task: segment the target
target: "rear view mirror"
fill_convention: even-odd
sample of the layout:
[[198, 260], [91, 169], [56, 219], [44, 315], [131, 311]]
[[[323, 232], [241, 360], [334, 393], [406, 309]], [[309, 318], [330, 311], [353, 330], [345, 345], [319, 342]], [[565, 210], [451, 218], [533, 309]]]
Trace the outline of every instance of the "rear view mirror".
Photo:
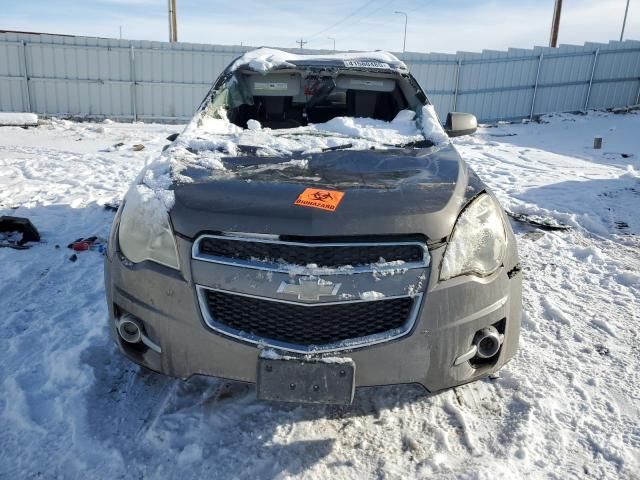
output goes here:
[[451, 112], [447, 114], [445, 129], [449, 137], [455, 137], [472, 134], [477, 130], [477, 120], [475, 115], [469, 113]]

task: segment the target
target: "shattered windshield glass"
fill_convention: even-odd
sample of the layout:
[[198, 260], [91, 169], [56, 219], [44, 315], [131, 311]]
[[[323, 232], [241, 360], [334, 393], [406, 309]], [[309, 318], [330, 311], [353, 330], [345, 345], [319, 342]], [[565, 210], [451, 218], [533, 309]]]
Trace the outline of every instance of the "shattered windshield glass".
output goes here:
[[322, 152], [347, 149], [357, 150], [407, 147], [424, 148], [434, 145], [433, 139], [426, 139], [417, 122], [419, 115], [412, 109], [393, 79], [379, 79], [366, 77], [310, 75], [304, 78], [297, 74], [246, 75], [236, 72], [212, 97], [199, 124], [198, 133], [201, 139], [211, 134], [223, 137], [225, 141], [211, 142], [197, 142], [192, 147], [195, 151], [214, 148], [221, 153], [248, 155], [270, 156]]

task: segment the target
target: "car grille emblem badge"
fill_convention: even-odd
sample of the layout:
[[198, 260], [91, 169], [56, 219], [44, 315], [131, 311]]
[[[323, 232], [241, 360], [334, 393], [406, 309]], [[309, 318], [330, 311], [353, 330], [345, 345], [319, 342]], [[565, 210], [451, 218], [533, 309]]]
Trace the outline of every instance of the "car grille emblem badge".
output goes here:
[[337, 296], [341, 283], [336, 283], [312, 276], [300, 277], [296, 283], [290, 283], [283, 281], [276, 292], [291, 295], [295, 295], [299, 300], [318, 301], [323, 296]]

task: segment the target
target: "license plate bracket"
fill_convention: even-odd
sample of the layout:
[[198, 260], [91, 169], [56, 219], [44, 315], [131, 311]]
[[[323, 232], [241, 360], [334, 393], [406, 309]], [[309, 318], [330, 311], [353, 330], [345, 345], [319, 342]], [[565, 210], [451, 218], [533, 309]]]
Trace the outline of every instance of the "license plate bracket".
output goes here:
[[349, 359], [342, 359], [338, 362], [327, 361], [312, 359], [282, 358], [274, 359], [262, 357], [258, 359], [257, 395], [260, 399], [292, 402], [336, 404], [352, 404], [355, 388], [355, 363]]

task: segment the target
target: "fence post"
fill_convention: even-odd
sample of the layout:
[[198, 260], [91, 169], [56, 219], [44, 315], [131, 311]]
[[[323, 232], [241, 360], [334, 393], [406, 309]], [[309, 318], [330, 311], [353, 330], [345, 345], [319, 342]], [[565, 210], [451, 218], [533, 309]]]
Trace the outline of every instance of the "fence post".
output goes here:
[[592, 67], [588, 88], [586, 96], [584, 108], [585, 113], [588, 107], [588, 106], [594, 75], [597, 63], [598, 56], [599, 52], [599, 48], [597, 48], [594, 53], [594, 57]]
[[133, 120], [136, 121], [138, 120], [137, 111], [137, 96], [136, 79], [135, 60], [135, 56], [134, 47], [132, 44], [130, 47], [130, 60], [131, 82], [131, 90], [132, 106]]
[[533, 118], [535, 106], [535, 102], [536, 98], [538, 85], [539, 81], [539, 76], [544, 55], [543, 53], [540, 53], [537, 68], [532, 99], [532, 101], [529, 119], [531, 121]]
[[452, 111], [454, 112], [456, 111], [457, 103], [457, 99], [459, 87], [459, 82], [462, 64], [462, 59], [458, 59], [456, 73], [455, 87], [454, 91], [453, 106]]
[[25, 91], [24, 97], [26, 100], [26, 106], [29, 113], [32, 113], [31, 100], [30, 90], [29, 83], [29, 75], [27, 70], [26, 47], [26, 41], [23, 41], [22, 44], [22, 55], [21, 55], [23, 71], [24, 73], [23, 75], [25, 88], [24, 93]]

